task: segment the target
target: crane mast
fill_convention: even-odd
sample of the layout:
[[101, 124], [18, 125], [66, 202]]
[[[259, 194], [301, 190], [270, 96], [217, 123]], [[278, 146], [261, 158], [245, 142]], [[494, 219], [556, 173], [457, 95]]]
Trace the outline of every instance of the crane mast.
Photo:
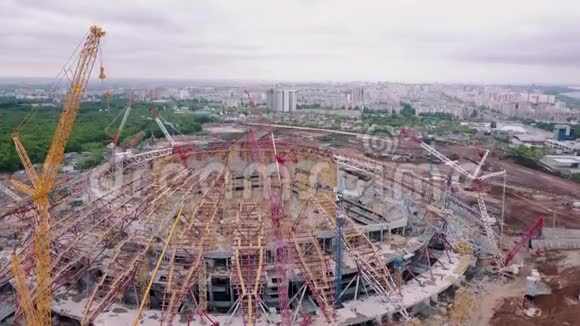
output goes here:
[[343, 240], [344, 228], [344, 199], [343, 195], [344, 185], [344, 180], [337, 171], [338, 179], [337, 204], [337, 223], [335, 244], [336, 248], [335, 253], [335, 306], [341, 305], [342, 280]]
[[[36, 206], [35, 239], [36, 306], [35, 319], [26, 314], [27, 325], [51, 325], [51, 304], [52, 300], [51, 285], [50, 233], [49, 220], [49, 200], [48, 195], [55, 185], [57, 173], [63, 158], [66, 145], [70, 137], [74, 123], [80, 107], [80, 102], [85, 90], [95, 62], [99, 48], [100, 40], [106, 33], [98, 26], [91, 26], [88, 35], [80, 52], [69, 88], [65, 96], [63, 108], [48, 153], [38, 175], [19, 139], [18, 133], [14, 133], [12, 137], [18, 154], [31, 181], [32, 187], [19, 183], [18, 188], [32, 195]], [[20, 302], [31, 303], [30, 291], [20, 291]], [[21, 290], [29, 284], [22, 284], [22, 278], [16, 278], [17, 286]], [[11, 264], [19, 264], [15, 258]], [[13, 266], [13, 270], [18, 270], [18, 266]]]

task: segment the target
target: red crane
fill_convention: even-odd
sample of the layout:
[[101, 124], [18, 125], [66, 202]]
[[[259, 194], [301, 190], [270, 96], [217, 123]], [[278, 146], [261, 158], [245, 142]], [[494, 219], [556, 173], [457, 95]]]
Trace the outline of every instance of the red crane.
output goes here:
[[541, 230], [544, 224], [543, 218], [541, 215], [536, 222], [532, 225], [531, 225], [527, 231], [516, 245], [506, 256], [503, 263], [506, 267], [519, 251], [528, 241], [541, 235]]
[[[276, 265], [275, 263], [277, 282], [277, 287], [281, 313], [281, 325], [285, 326], [289, 326], [291, 322], [290, 319], [291, 312], [290, 311], [288, 293], [287, 260], [287, 246], [284, 240], [283, 228], [282, 225], [283, 213], [281, 208], [282, 200], [281, 191], [278, 197], [273, 194], [270, 179], [265, 169], [264, 157], [256, 136], [253, 130], [249, 127], [248, 132], [248, 140], [253, 158], [258, 165], [260, 174], [264, 180], [263, 185], [265, 193], [270, 205], [271, 221], [274, 233], [276, 253]], [[284, 161], [275, 153], [276, 159], [278, 179], [280, 181], [279, 165]], [[253, 102], [250, 98], [250, 105], [253, 109], [255, 107]], [[275, 145], [273, 135], [272, 137], [273, 147], [275, 152]]]
[[145, 135], [144, 131], [140, 131], [131, 138], [126, 141], [122, 144], [122, 150], [125, 151], [129, 148], [134, 146], [140, 142], [144, 137]]

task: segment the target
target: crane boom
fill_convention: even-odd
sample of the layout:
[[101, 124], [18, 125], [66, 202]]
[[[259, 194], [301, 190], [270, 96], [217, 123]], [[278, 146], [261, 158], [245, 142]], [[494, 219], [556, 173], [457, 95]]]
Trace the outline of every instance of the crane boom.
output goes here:
[[97, 56], [101, 37], [106, 34], [99, 26], [92, 26], [80, 54], [69, 90], [65, 96], [65, 101], [62, 114], [60, 118], [41, 172], [41, 178], [48, 186], [53, 187], [59, 167], [62, 161], [66, 145], [70, 137], [74, 123], [80, 107], [80, 102], [85, 90]]
[[430, 154], [434, 156], [460, 173], [465, 176], [471, 179], [472, 175], [454, 161], [451, 160], [428, 144], [423, 141], [416, 135], [412, 131], [407, 128], [401, 128], [401, 134], [412, 139], [412, 140], [420, 145], [420, 147], [427, 151]]
[[477, 167], [473, 175], [475, 177], [477, 177], [478, 176], [480, 171], [483, 166], [483, 165], [489, 154], [489, 150], [486, 150], [483, 154], [481, 158], [480, 162]]
[[[56, 176], [64, 155], [65, 148], [71, 135], [73, 126], [80, 107], [81, 98], [84, 93], [98, 53], [100, 40], [106, 33], [98, 26], [91, 26], [79, 55], [69, 89], [66, 94], [62, 111], [49, 149], [39, 175], [35, 171], [27, 154], [19, 140], [18, 133], [14, 133], [12, 137], [15, 143], [18, 154], [33, 184], [33, 196], [37, 212], [36, 217], [35, 242], [36, 302], [35, 320], [29, 320], [27, 315], [27, 325], [51, 325], [51, 305], [52, 301], [51, 276], [49, 218], [49, 200], [48, 196], [56, 181]], [[31, 302], [30, 291], [19, 292], [20, 302]], [[17, 278], [18, 288], [29, 287]], [[19, 264], [17, 260], [13, 260], [12, 264]], [[14, 271], [18, 266], [13, 266]]]
[[[32, 183], [32, 187], [36, 187], [39, 182], [39, 176], [25, 150], [24, 147], [20, 141], [17, 133], [16, 132], [11, 135], [13, 141], [15, 145], [16, 151], [31, 182]], [[34, 191], [31, 187], [27, 192], [32, 192]]]
[[172, 147], [176, 145], [176, 143], [169, 133], [162, 121], [161, 121], [157, 112], [154, 108], [150, 108], [149, 111], [151, 115], [154, 120], [158, 125], [168, 141]]
[[508, 266], [511, 261], [516, 255], [526, 242], [536, 236], [536, 232], [541, 234], [543, 226], [543, 218], [541, 215], [536, 222], [532, 225], [531, 225], [527, 231], [516, 245], [506, 256], [503, 262], [504, 266]]
[[15, 280], [16, 285], [16, 289], [19, 295], [19, 305], [23, 312], [27, 323], [33, 322], [33, 325], [42, 325], [37, 319], [32, 302], [29, 300], [25, 300], [25, 298], [32, 298], [31, 293], [28, 284], [25, 272], [24, 272], [20, 263], [17, 257], [14, 253], [11, 257], [11, 268], [13, 276]]
[[125, 111], [118, 129], [113, 139], [113, 144], [114, 148], [117, 148], [120, 137], [126, 123], [128, 119], [128, 117], [132, 109], [132, 104], [130, 99], [129, 103]]
[[129, 148], [136, 145], [137, 144], [144, 138], [145, 134], [145, 132], [144, 131], [140, 131], [131, 138], [126, 141], [122, 146], [123, 151], [125, 151]]
[[[489, 154], [489, 150], [484, 152], [479, 163], [476, 168], [473, 174], [469, 173], [462, 167], [454, 161], [451, 160], [441, 153], [429, 145], [424, 142], [407, 128], [402, 128], [400, 133], [420, 144], [420, 147], [451, 167], [456, 171], [466, 177], [474, 183], [478, 185], [485, 180], [500, 175], [505, 175], [505, 171], [493, 172], [480, 177], [478, 176], [481, 172], [483, 165]], [[489, 216], [483, 196], [479, 191], [477, 197], [481, 217], [487, 238], [490, 243], [496, 250], [496, 255], [501, 257], [501, 252], [499, 251], [493, 230], [491, 224], [493, 219]]]

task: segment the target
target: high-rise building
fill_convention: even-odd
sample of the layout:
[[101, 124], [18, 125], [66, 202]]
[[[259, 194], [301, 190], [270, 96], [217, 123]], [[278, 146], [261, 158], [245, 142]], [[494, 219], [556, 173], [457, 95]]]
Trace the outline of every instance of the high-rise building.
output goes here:
[[269, 109], [273, 111], [280, 112], [288, 112], [290, 113], [296, 111], [296, 90], [282, 89], [277, 88], [268, 90], [266, 94], [266, 101]]
[[554, 95], [540, 94], [532, 94], [528, 93], [527, 96], [527, 100], [529, 103], [536, 104], [545, 103], [550, 104], [554, 104], [555, 102], [555, 97]]
[[352, 90], [351, 101], [351, 108], [364, 108], [364, 107], [367, 103], [366, 97], [367, 99], [366, 93], [364, 88], [356, 88]]

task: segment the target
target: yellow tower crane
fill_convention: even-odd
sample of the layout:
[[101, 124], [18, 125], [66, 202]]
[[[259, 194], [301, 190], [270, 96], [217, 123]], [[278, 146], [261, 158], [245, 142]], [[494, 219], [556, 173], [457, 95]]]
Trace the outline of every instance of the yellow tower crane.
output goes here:
[[[20, 303], [23, 310], [35, 310], [33, 311], [24, 311], [27, 325], [51, 325], [51, 301], [52, 303], [50, 244], [49, 209], [49, 203], [48, 194], [55, 185], [57, 173], [63, 158], [66, 145], [70, 137], [75, 119], [79, 110], [81, 98], [84, 93], [99, 50], [100, 38], [106, 34], [99, 26], [92, 26], [80, 51], [70, 86], [65, 96], [63, 110], [61, 114], [47, 156], [38, 174], [19, 139], [17, 131], [11, 135], [15, 144], [17, 152], [33, 187], [20, 183], [16, 183], [17, 188], [27, 193], [33, 197], [35, 203], [36, 213], [34, 237], [35, 251], [36, 296], [35, 307], [32, 303], [31, 291], [29, 290], [26, 278], [22, 277], [22, 270], [17, 259], [12, 258], [12, 270], [21, 275], [15, 275]], [[101, 67], [101, 75], [103, 71]]]

